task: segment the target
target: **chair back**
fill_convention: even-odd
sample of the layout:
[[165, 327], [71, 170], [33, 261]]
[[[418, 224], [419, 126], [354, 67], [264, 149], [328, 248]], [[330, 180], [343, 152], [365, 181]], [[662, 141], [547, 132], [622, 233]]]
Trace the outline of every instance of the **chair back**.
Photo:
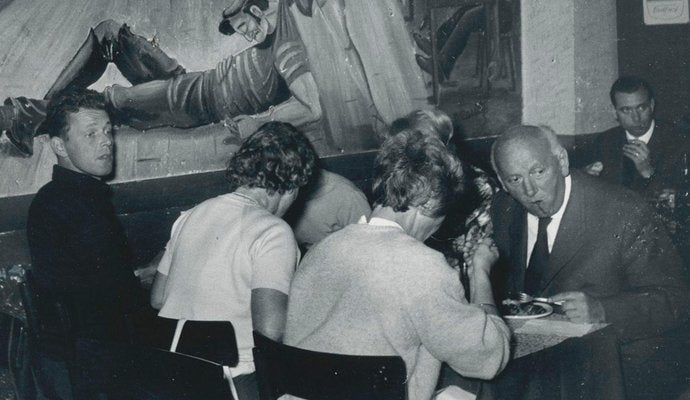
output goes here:
[[406, 369], [404, 361], [398, 356], [361, 356], [325, 353], [301, 349], [276, 342], [254, 331], [254, 359], [261, 400], [275, 400], [285, 393], [309, 400], [348, 400], [359, 399], [403, 400], [407, 399], [406, 382]]
[[[228, 321], [195, 321], [187, 320], [184, 324], [176, 347], [173, 351], [208, 360], [225, 366], [234, 367], [238, 364], [239, 358], [235, 333], [232, 323]], [[132, 339], [129, 344], [142, 345], [170, 351], [179, 320], [156, 316], [152, 318], [145, 314], [131, 314], [126, 317]]]
[[222, 366], [203, 359], [159, 349], [112, 342], [106, 342], [89, 339], [79, 339], [76, 344], [76, 368], [81, 388], [75, 394], [75, 400], [101, 398], [112, 400], [124, 399], [131, 400], [194, 400], [198, 399], [213, 400], [228, 400], [233, 398], [228, 382], [224, 378]]
[[74, 335], [69, 314], [63, 300], [58, 296], [47, 291], [38, 291], [31, 270], [26, 270], [23, 280], [18, 285], [26, 317], [26, 329], [30, 351], [34, 355], [40, 353], [57, 360], [68, 360], [73, 355]]
[[228, 321], [188, 321], [185, 322], [176, 350], [176, 352], [185, 354], [208, 360], [226, 366], [233, 367], [237, 366], [239, 359], [238, 350], [235, 333], [232, 323]]

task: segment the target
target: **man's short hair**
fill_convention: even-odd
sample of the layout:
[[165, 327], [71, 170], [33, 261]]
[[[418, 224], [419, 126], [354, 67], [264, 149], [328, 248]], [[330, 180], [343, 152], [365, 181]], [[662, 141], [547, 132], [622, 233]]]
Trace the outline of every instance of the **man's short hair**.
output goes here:
[[242, 186], [264, 188], [270, 195], [276, 192], [283, 194], [288, 191], [301, 187], [307, 184], [315, 168], [316, 154], [307, 138], [289, 123], [279, 122], [269, 122], [263, 125], [243, 142], [240, 148], [232, 157], [226, 171], [226, 177], [230, 183], [231, 192]]
[[372, 190], [375, 205], [390, 207], [397, 212], [405, 212], [412, 206], [421, 208], [424, 214], [432, 217], [445, 216], [463, 189], [463, 175], [461, 163], [446, 147], [438, 137], [425, 134], [417, 129], [405, 129], [387, 139], [382, 146], [375, 162]]
[[69, 122], [68, 115], [72, 113], [77, 113], [80, 109], [101, 110], [106, 111], [110, 119], [112, 118], [106, 105], [105, 99], [102, 94], [90, 89], [69, 89], [59, 93], [50, 100], [47, 107], [47, 116], [41, 127], [42, 132], [47, 132], [50, 137], [60, 137], [67, 139], [66, 135], [69, 130]]
[[610, 90], [610, 98], [613, 105], [616, 106], [615, 93], [634, 93], [643, 88], [647, 93], [650, 100], [655, 98], [653, 89], [649, 83], [643, 79], [635, 76], [624, 76], [617, 79], [612, 86]]

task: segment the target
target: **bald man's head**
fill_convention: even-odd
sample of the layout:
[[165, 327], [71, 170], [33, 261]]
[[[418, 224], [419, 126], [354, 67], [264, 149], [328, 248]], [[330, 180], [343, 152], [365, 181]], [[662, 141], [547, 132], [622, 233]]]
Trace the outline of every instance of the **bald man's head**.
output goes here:
[[505, 190], [526, 208], [529, 213], [539, 217], [551, 216], [557, 212], [563, 201], [565, 189], [565, 178], [569, 173], [568, 153], [560, 144], [555, 133], [550, 128], [537, 126], [519, 125], [510, 128], [496, 140], [492, 148], [491, 157], [492, 164]]

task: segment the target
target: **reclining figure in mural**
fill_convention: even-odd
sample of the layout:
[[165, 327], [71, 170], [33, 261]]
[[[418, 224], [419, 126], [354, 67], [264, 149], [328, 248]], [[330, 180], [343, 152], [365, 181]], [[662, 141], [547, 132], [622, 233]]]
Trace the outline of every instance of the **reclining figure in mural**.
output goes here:
[[239, 138], [245, 138], [265, 122], [276, 120], [302, 126], [321, 120], [321, 110], [317, 87], [309, 68], [306, 51], [288, 7], [295, 2], [303, 14], [310, 16], [312, 0], [230, 0], [230, 5], [223, 11], [219, 31], [229, 36], [236, 32], [252, 43], [251, 47], [236, 55], [225, 58], [214, 69], [198, 72], [188, 72], [153, 43], [131, 32], [128, 26], [111, 20], [103, 21], [90, 30], [87, 39], [50, 89], [43, 100], [24, 98], [8, 98], [0, 109], [0, 131], [4, 130], [11, 142], [26, 156], [33, 154], [33, 137], [44, 133], [41, 124], [44, 118], [47, 100], [67, 87], [87, 87], [98, 80], [111, 61], [134, 86], [126, 87], [115, 85], [105, 88], [104, 94], [117, 122], [142, 130], [163, 126], [186, 128], [224, 121]]

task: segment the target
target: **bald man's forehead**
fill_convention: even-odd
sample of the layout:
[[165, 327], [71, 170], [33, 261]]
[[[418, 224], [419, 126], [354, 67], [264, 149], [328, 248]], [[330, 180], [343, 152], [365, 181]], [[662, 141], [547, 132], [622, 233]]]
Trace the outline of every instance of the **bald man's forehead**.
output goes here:
[[542, 138], [528, 137], [520, 137], [518, 138], [512, 138], [502, 143], [499, 143], [495, 156], [497, 167], [502, 170], [508, 166], [516, 163], [525, 164], [531, 164], [535, 162], [545, 162], [553, 155], [548, 140]]
[[515, 137], [499, 142], [496, 156], [500, 153], [505, 154], [524, 153], [550, 155], [551, 151], [551, 147], [549, 141], [543, 137], [528, 135]]

